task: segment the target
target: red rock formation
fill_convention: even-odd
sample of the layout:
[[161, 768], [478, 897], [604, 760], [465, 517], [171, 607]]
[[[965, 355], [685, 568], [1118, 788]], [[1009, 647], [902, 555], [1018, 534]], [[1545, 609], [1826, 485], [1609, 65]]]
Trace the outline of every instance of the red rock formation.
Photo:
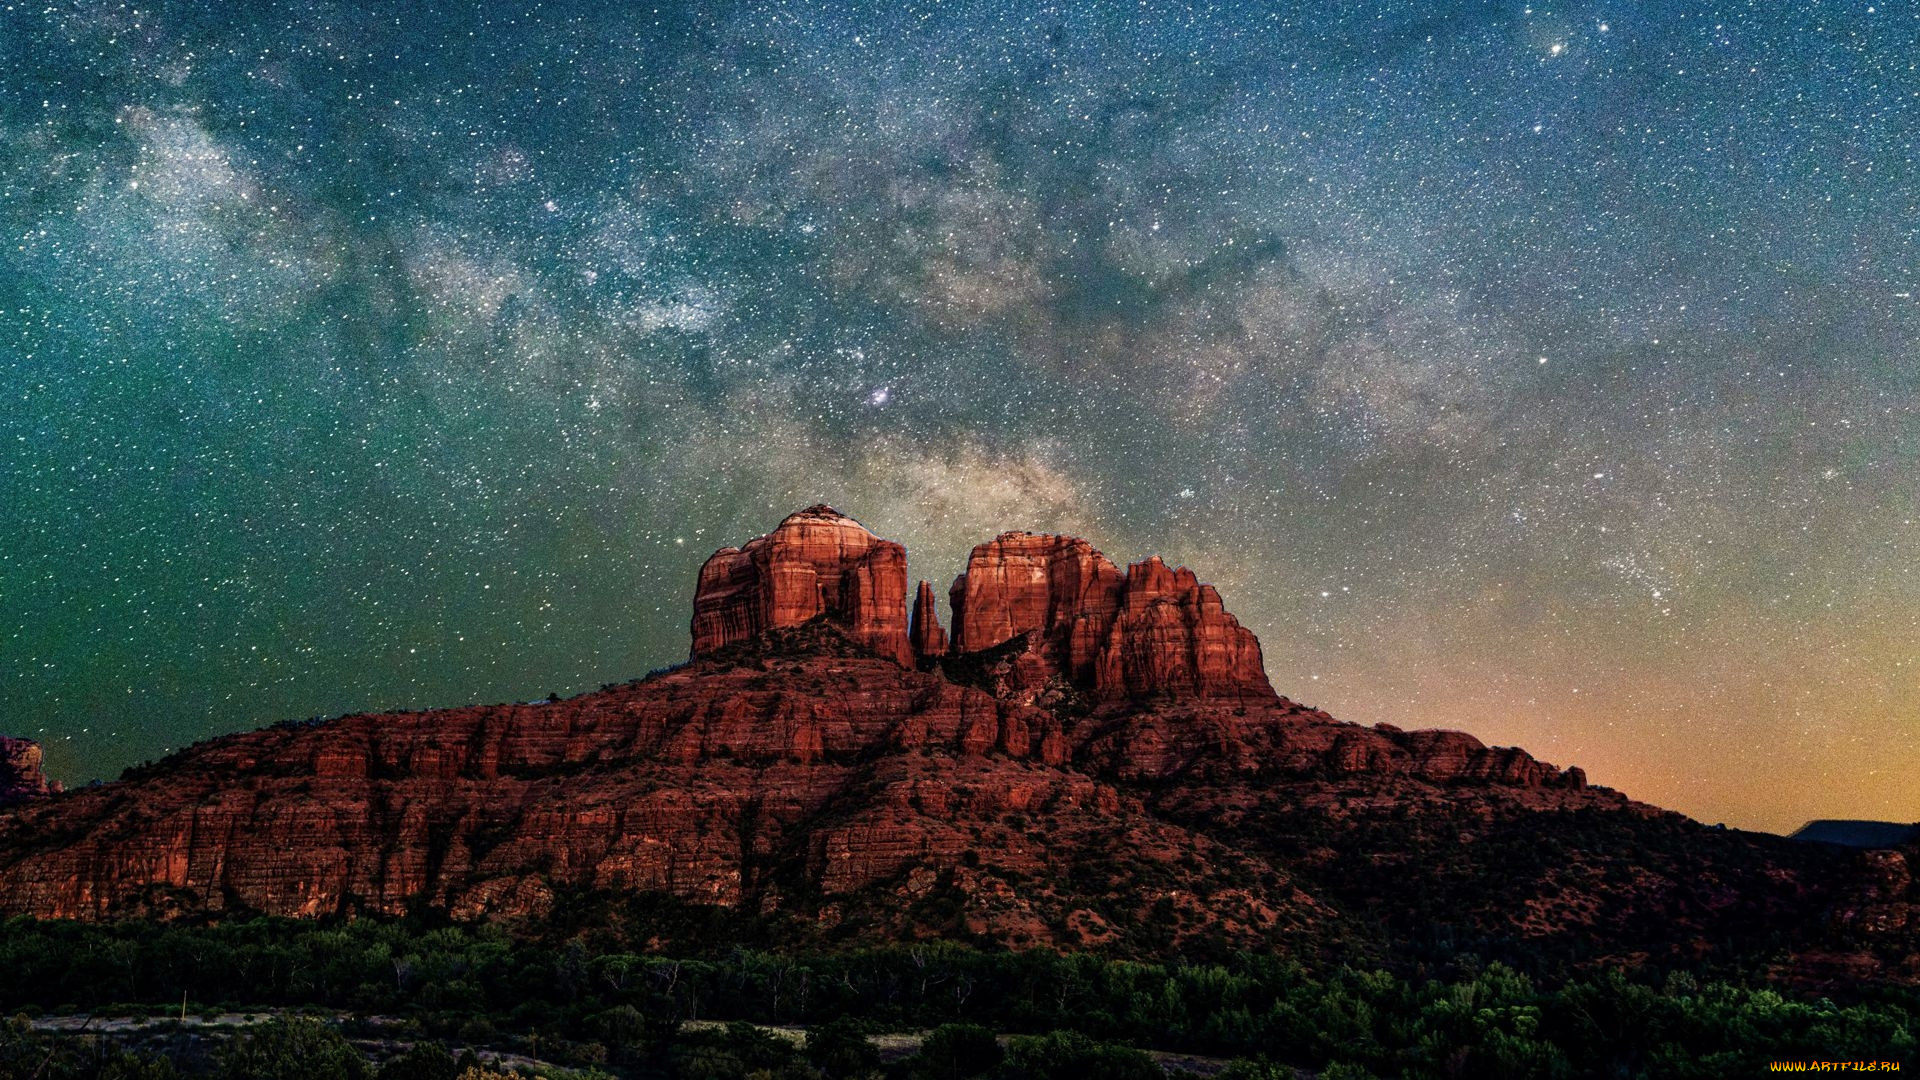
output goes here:
[[[929, 804], [931, 791], [964, 789], [982, 827], [1004, 811], [1035, 813], [1065, 798], [1091, 816], [1118, 804], [1091, 777], [1059, 771], [1067, 751], [1056, 718], [996, 702], [984, 693], [853, 651], [835, 630], [776, 631], [762, 665], [699, 661], [659, 677], [560, 702], [345, 717], [315, 726], [278, 727], [213, 741], [146, 769], [140, 777], [0, 816], [0, 910], [86, 918], [155, 909], [216, 910], [235, 903], [280, 914], [311, 915], [360, 907], [396, 913], [419, 897], [461, 913], [537, 914], [554, 884], [649, 890], [728, 905], [756, 900], [776, 857], [798, 858], [803, 875], [844, 885], [870, 883], [916, 858], [954, 859], [974, 842], [970, 828]], [[57, 828], [79, 838], [51, 850], [32, 840]], [[785, 646], [781, 633], [814, 635], [812, 646]]]
[[43, 751], [34, 741], [0, 736], [0, 805], [43, 797], [61, 791], [60, 785], [47, 779], [42, 772]]
[[853, 640], [907, 667], [914, 661], [906, 624], [906, 552], [899, 544], [878, 538], [856, 522], [827, 506], [817, 505], [789, 516], [771, 533], [738, 548], [723, 548], [710, 557], [700, 572], [694, 602], [692, 657], [697, 657], [772, 629], [795, 626], [824, 615], [843, 625]]
[[1106, 700], [1154, 696], [1271, 699], [1258, 641], [1225, 611], [1215, 588], [1199, 583], [1191, 570], [1169, 568], [1157, 557], [1132, 565], [1125, 574], [1082, 539], [1010, 532], [972, 550], [966, 570], [951, 589], [955, 653], [986, 651], [1027, 633], [1039, 636], [1065, 679]]
[[950, 589], [953, 652], [966, 653], [988, 649], [1032, 630], [1069, 639], [1066, 676], [1079, 682], [1089, 679], [1095, 658], [1120, 601], [1123, 579], [1117, 567], [1083, 539], [1011, 531], [973, 549], [966, 570]]
[[[543, 917], [561, 889], [658, 892], [889, 941], [957, 932], [1017, 945], [1104, 946], [1150, 953], [1183, 945], [1322, 950], [1352, 910], [1359, 926], [1429, 930], [1437, 896], [1477, 940], [1530, 940], [1579, 928], [1598, 957], [1775, 935], [1810, 956], [1847, 933], [1920, 972], [1920, 896], [1910, 871], [1920, 845], [1861, 870], [1820, 846], [1707, 830], [1509, 748], [1489, 747], [1466, 733], [1355, 727], [1271, 694], [1254, 643], [1194, 576], [1149, 559], [1122, 574], [1083, 541], [1012, 533], [979, 547], [953, 592], [958, 655], [922, 672], [902, 663], [939, 647], [930, 586], [921, 583], [910, 650], [899, 548], [818, 507], [740, 550], [720, 552], [702, 571], [691, 665], [567, 701], [340, 718], [219, 738], [98, 788], [0, 811], [0, 913], [86, 918], [249, 909], [287, 915], [403, 911], [423, 901], [459, 916]], [[0, 762], [39, 762], [0, 739]], [[1578, 843], [1541, 846], [1561, 821]]]
[[1218, 592], [1184, 568], [1173, 570], [1157, 557], [1135, 564], [1125, 574], [1084, 539], [1012, 531], [975, 548], [949, 593], [954, 616], [951, 643], [939, 626], [930, 583], [920, 582], [910, 632], [897, 616], [904, 609], [905, 551], [824, 505], [788, 517], [772, 534], [713, 555], [701, 571], [695, 598], [692, 654], [697, 657], [726, 644], [827, 614], [848, 628], [854, 639], [899, 662], [984, 651], [1030, 633], [1037, 637], [1022, 668], [1003, 689], [1036, 700], [1056, 677], [1104, 699], [1147, 697], [1271, 698], [1258, 641], [1223, 609]]
[[[1077, 859], [1147, 860], [1191, 886], [1171, 893], [1200, 930], [1223, 917], [1197, 899], [1252, 874], [1284, 883], [1256, 898], [1261, 910], [1318, 919], [1320, 909], [1274, 865], [1150, 814], [1126, 785], [1162, 791], [1176, 777], [1213, 796], [1323, 790], [1326, 779], [1360, 775], [1399, 785], [1397, 798], [1438, 799], [1439, 785], [1470, 784], [1495, 804], [1624, 809], [1619, 794], [1572, 784], [1518, 750], [1488, 750], [1468, 735], [1355, 728], [1282, 699], [1234, 704], [1202, 699], [1150, 708], [1119, 701], [1076, 721], [859, 652], [830, 625], [771, 631], [752, 651], [561, 702], [345, 717], [236, 735], [192, 748], [125, 781], [0, 815], [0, 912], [83, 918], [247, 908], [300, 917], [359, 909], [398, 913], [421, 898], [461, 915], [541, 916], [558, 886], [666, 892], [689, 900], [779, 910], [775, 880], [807, 879], [826, 897], [886, 886], [900, 873], [967, 865], [987, 897], [1011, 880], [1058, 880]], [[1068, 912], [1041, 918], [1031, 896], [999, 914], [1041, 941]]]
[[1273, 696], [1257, 639], [1226, 612], [1214, 586], [1201, 584], [1188, 569], [1169, 570], [1157, 556], [1129, 567], [1120, 610], [1102, 648], [1095, 675], [1095, 686], [1106, 697], [1132, 697], [1158, 692], [1181, 696], [1240, 698]]
[[920, 580], [910, 622], [910, 644], [917, 659], [932, 660], [946, 655], [948, 648], [948, 636], [939, 624], [933, 587], [929, 581]]

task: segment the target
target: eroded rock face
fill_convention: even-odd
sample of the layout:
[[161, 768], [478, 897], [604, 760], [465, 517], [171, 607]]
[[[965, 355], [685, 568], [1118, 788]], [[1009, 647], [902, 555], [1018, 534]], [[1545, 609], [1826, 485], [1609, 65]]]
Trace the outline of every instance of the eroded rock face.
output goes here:
[[954, 627], [953, 652], [961, 654], [990, 650], [1025, 634], [1037, 637], [1031, 653], [1048, 657], [1063, 679], [1105, 700], [1162, 696], [1179, 698], [1272, 699], [1258, 640], [1225, 611], [1217, 591], [1185, 568], [1171, 569], [1157, 556], [1131, 566], [1124, 573], [1083, 539], [1010, 532], [972, 550], [966, 572], [956, 579], [950, 593]]
[[1095, 672], [1095, 687], [1103, 696], [1113, 698], [1162, 693], [1178, 697], [1237, 698], [1269, 698], [1274, 695], [1265, 673], [1259, 641], [1225, 610], [1214, 586], [1200, 583], [1186, 568], [1170, 569], [1157, 556], [1128, 567], [1120, 608], [1108, 633]]
[[712, 555], [700, 571], [694, 601], [692, 656], [697, 657], [770, 630], [800, 625], [822, 615], [834, 620], [856, 642], [906, 667], [914, 663], [906, 619], [906, 553], [900, 544], [879, 538], [855, 521], [826, 506], [820, 504], [789, 516], [772, 532], [737, 548], [725, 548]]
[[939, 623], [934, 591], [930, 581], [920, 580], [910, 622], [910, 643], [917, 660], [933, 660], [946, 655], [948, 648], [948, 636]]
[[[1170, 954], [1184, 946], [1317, 950], [1342, 933], [1428, 933], [1437, 903], [1480, 941], [1535, 941], [1578, 932], [1592, 956], [1697, 956], [1766, 933], [1790, 942], [1815, 979], [1834, 926], [1879, 950], [1850, 979], [1920, 971], [1918, 846], [1854, 866], [1857, 853], [1709, 829], [1587, 783], [1585, 776], [1458, 732], [1355, 726], [1272, 694], [1256, 644], [1194, 575], [1151, 558], [1122, 572], [1082, 540], [1014, 533], [978, 547], [954, 590], [951, 655], [916, 670], [943, 647], [929, 584], [919, 584], [910, 636], [905, 620], [905, 553], [833, 511], [813, 507], [741, 549], [718, 552], [701, 572], [689, 666], [565, 701], [348, 717], [218, 738], [98, 788], [0, 811], [0, 913], [89, 919], [249, 910], [285, 915], [403, 911], [423, 901], [460, 917], [544, 917], [563, 890], [653, 892], [775, 916], [867, 941], [978, 936], [1014, 946], [1105, 947]], [[0, 739], [0, 777], [39, 777], [37, 746]]]
[[[1531, 789], [1500, 777], [1536, 773], [1478, 766], [1479, 743], [1359, 729], [1289, 702], [1110, 703], [1074, 719], [870, 655], [828, 623], [768, 633], [758, 648], [565, 701], [349, 717], [240, 734], [195, 747], [123, 781], [0, 815], [0, 912], [89, 919], [247, 909], [300, 917], [364, 910], [399, 914], [421, 899], [461, 917], [542, 917], [560, 887], [654, 892], [771, 914], [792, 909], [780, 883], [804, 880], [826, 907], [797, 913], [813, 920], [862, 902], [873, 932], [920, 934], [903, 912], [938, 881], [957, 882], [966, 926], [1012, 944], [1088, 945], [1073, 934], [1125, 932], [1080, 913], [1173, 902], [1186, 934], [1219, 934], [1249, 944], [1315, 926], [1331, 913], [1280, 864], [1155, 812], [1145, 793], [1187, 789], [1230, 802], [1322, 790], [1332, 806], [1357, 757], [1404, 798], [1444, 801], [1443, 784], [1470, 783], [1491, 806], [1619, 809], [1629, 805], [1617, 793], [1553, 783]], [[1087, 885], [1083, 863], [1099, 866], [1111, 883]], [[1464, 758], [1434, 749], [1472, 746]]]
[[986, 650], [1032, 630], [1069, 641], [1066, 676], [1077, 681], [1090, 681], [1095, 660], [1120, 603], [1124, 581], [1119, 568], [1084, 540], [1074, 537], [1011, 532], [972, 549], [966, 570], [950, 588], [953, 652], [964, 653]]
[[824, 615], [846, 628], [853, 639], [904, 665], [945, 656], [984, 653], [1030, 635], [1019, 668], [1001, 688], [1035, 703], [1065, 685], [1101, 700], [1155, 698], [1272, 699], [1258, 641], [1225, 610], [1217, 591], [1184, 568], [1172, 569], [1156, 556], [1121, 570], [1082, 538], [1011, 531], [975, 548], [949, 593], [954, 622], [951, 638], [939, 627], [932, 585], [920, 581], [910, 626], [903, 620], [906, 573], [904, 550], [828, 507], [817, 506], [790, 516], [768, 536], [716, 552], [702, 569], [695, 598], [692, 654], [697, 657], [772, 629], [795, 626]]
[[[773, 650], [746, 664], [697, 662], [666, 675], [559, 702], [344, 717], [315, 726], [278, 727], [213, 741], [151, 767], [140, 777], [0, 816], [0, 911], [84, 918], [158, 910], [218, 910], [234, 904], [289, 916], [363, 909], [395, 913], [419, 897], [460, 914], [537, 914], [553, 884], [664, 892], [728, 906], [757, 901], [776, 864], [839, 889], [869, 883], [918, 858], [956, 858], [973, 836], [950, 812], [958, 775], [968, 775], [966, 802], [983, 823], [1008, 810], [1036, 813], [1065, 796], [1090, 815], [1118, 804], [1089, 777], [1060, 771], [1068, 752], [1057, 720], [858, 650], [831, 627], [804, 629], [828, 644]], [[74, 837], [50, 851], [31, 840], [56, 828]]]
[[1083, 745], [1080, 758], [1097, 766], [1099, 773], [1158, 785], [1183, 777], [1211, 782], [1228, 775], [1251, 776], [1264, 772], [1291, 777], [1315, 777], [1337, 782], [1353, 777], [1412, 780], [1425, 786], [1497, 790], [1502, 798], [1558, 806], [1572, 796], [1574, 805], [1630, 806], [1618, 792], [1588, 788], [1584, 772], [1577, 768], [1560, 769], [1518, 748], [1488, 747], [1469, 733], [1445, 730], [1404, 731], [1386, 724], [1371, 728], [1338, 722], [1324, 712], [1280, 698], [1270, 703], [1229, 708], [1210, 701], [1169, 702], [1152, 709], [1130, 710]]
[[40, 798], [60, 791], [60, 785], [48, 780], [42, 772], [43, 751], [38, 744], [30, 740], [0, 736], [0, 805]]

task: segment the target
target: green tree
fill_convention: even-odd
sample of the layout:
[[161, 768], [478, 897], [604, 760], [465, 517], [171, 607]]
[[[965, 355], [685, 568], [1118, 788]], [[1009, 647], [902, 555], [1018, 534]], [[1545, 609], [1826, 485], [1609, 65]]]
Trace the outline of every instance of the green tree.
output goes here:
[[370, 1072], [365, 1060], [335, 1029], [319, 1021], [303, 1018], [270, 1021], [238, 1036], [216, 1054], [218, 1080], [258, 1080], [267, 1076], [279, 1080], [366, 1080]]
[[869, 1076], [879, 1071], [881, 1064], [879, 1052], [868, 1039], [865, 1025], [850, 1017], [842, 1016], [813, 1028], [808, 1032], [804, 1048], [804, 1057], [831, 1080], [852, 1080]]
[[377, 1073], [377, 1080], [456, 1080], [461, 1070], [450, 1051], [438, 1042], [428, 1040], [418, 1042], [384, 1064]]
[[924, 1040], [913, 1065], [914, 1075], [929, 1080], [968, 1080], [990, 1072], [1002, 1062], [1004, 1054], [992, 1030], [975, 1024], [949, 1023], [934, 1029]]
[[1165, 1073], [1149, 1055], [1131, 1048], [1097, 1042], [1076, 1032], [1054, 1031], [1042, 1036], [1023, 1036], [1012, 1039], [1002, 1071], [1021, 1080], [1086, 1080], [1092, 1076], [1103, 1080], [1164, 1080]]

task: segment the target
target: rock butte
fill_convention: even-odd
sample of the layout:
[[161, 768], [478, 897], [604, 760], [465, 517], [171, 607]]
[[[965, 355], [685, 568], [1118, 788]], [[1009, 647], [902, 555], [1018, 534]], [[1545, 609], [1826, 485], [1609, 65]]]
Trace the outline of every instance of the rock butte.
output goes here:
[[906, 618], [906, 552], [900, 544], [878, 538], [855, 521], [826, 506], [819, 504], [786, 517], [772, 533], [751, 541], [741, 548], [722, 548], [700, 570], [694, 601], [692, 656], [697, 657], [733, 642], [751, 638], [768, 630], [800, 625], [823, 615], [841, 624], [855, 641], [905, 666], [913, 663]]
[[[871, 941], [949, 935], [1014, 945], [1103, 946], [1162, 954], [1198, 939], [1222, 947], [1316, 947], [1338, 928], [1375, 926], [1396, 903], [1412, 914], [1400, 933], [1424, 933], [1434, 896], [1476, 889], [1447, 916], [1492, 941], [1580, 931], [1595, 955], [1695, 955], [1763, 927], [1787, 940], [1837, 928], [1880, 951], [1833, 961], [1847, 977], [1920, 968], [1920, 902], [1903, 852], [1878, 852], [1864, 870], [1830, 848], [1707, 830], [1511, 748], [1488, 747], [1468, 733], [1353, 726], [1273, 693], [1258, 644], [1194, 575], [1151, 558], [1121, 571], [1082, 539], [1011, 532], [976, 547], [950, 591], [952, 631], [940, 631], [931, 584], [920, 582], [908, 622], [905, 551], [825, 506], [790, 515], [772, 534], [714, 554], [698, 575], [690, 663], [649, 678], [556, 702], [349, 716], [216, 738], [108, 784], [0, 811], [0, 912], [91, 919], [138, 915], [399, 913], [423, 902], [462, 916], [541, 920], [566, 890], [659, 893], [784, 921], [790, 940]], [[1628, 874], [1544, 855], [1556, 822], [1569, 822]]]
[[[1043, 869], [1054, 841], [1126, 827], [1174, 853], [1201, 841], [1151, 816], [1112, 785], [1194, 772], [1404, 775], [1433, 785], [1465, 780], [1504, 784], [1587, 805], [1626, 806], [1626, 800], [1516, 750], [1491, 750], [1461, 732], [1384, 733], [1341, 724], [1275, 695], [1262, 672], [1259, 645], [1194, 575], [1151, 558], [1122, 571], [1081, 539], [1010, 532], [975, 548], [952, 589], [953, 649], [936, 621], [931, 584], [921, 582], [908, 632], [905, 551], [827, 506], [791, 514], [770, 534], [713, 554], [697, 576], [690, 665], [655, 678], [556, 703], [348, 716], [313, 727], [285, 726], [211, 741], [150, 775], [85, 793], [0, 826], [0, 910], [92, 918], [127, 910], [248, 908], [305, 916], [353, 908], [398, 912], [420, 897], [464, 915], [538, 913], [557, 884], [668, 892], [693, 901], [766, 905], [770, 877], [799, 876], [830, 895], [865, 887], [917, 866], [946, 865], [980, 846], [983, 823], [1013, 812], [1048, 822], [1048, 843], [1003, 835], [985, 858], [1023, 873]], [[29, 842], [31, 832], [58, 826], [81, 838], [51, 851]], [[1073, 703], [1115, 723], [1069, 723], [1057, 706]]]
[[907, 667], [948, 655], [984, 652], [1014, 643], [1031, 658], [1019, 675], [1033, 690], [1055, 681], [1105, 700], [1144, 696], [1273, 699], [1257, 639], [1225, 611], [1217, 591], [1185, 568], [1171, 569], [1156, 556], [1122, 571], [1084, 539], [1012, 531], [976, 547], [949, 592], [953, 621], [952, 642], [938, 624], [932, 585], [920, 581], [910, 621], [904, 608], [908, 581], [905, 550], [828, 506], [817, 505], [787, 517], [771, 534], [715, 553], [700, 571], [694, 602], [692, 656], [697, 657], [772, 629], [797, 626], [824, 615], [859, 643]]

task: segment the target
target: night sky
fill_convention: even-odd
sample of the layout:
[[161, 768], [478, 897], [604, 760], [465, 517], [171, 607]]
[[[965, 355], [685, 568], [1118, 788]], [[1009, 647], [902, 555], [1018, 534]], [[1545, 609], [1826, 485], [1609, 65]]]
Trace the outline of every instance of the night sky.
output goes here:
[[1818, 815], [1920, 820], [1920, 171], [1920, 18], [1910, 2], [1171, 4], [580, 5], [129, 4], [5, 3], [0, 36], [0, 731], [44, 741], [55, 776], [81, 782], [211, 735], [324, 713], [545, 697], [633, 677], [684, 658], [693, 575], [703, 558], [821, 500], [908, 544], [913, 574], [946, 586], [971, 545], [1012, 527], [1083, 534], [1118, 561], [1159, 553], [1197, 568], [1262, 640], [1275, 688], [1354, 722], [1461, 727], [1709, 822], [1782, 830]]

